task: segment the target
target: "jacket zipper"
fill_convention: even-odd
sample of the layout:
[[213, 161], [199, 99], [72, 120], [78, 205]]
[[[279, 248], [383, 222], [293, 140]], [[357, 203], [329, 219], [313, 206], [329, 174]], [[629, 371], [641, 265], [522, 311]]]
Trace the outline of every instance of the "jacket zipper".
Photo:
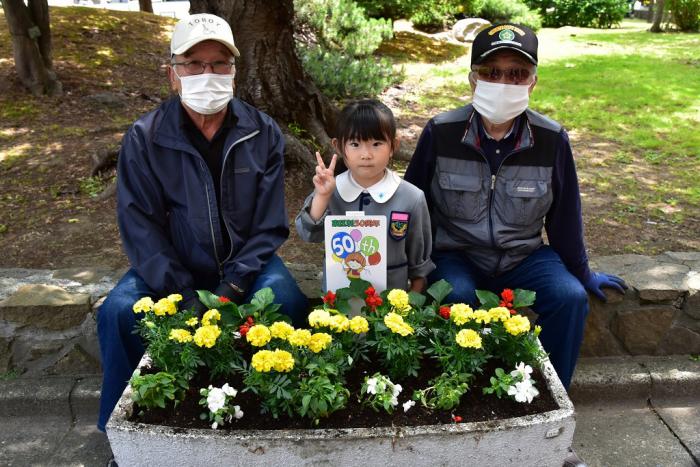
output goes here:
[[[253, 137], [259, 133], [259, 129], [247, 135], [242, 137], [234, 142], [233, 143], [226, 152], [222, 164], [222, 168], [220, 176], [220, 191], [221, 189], [220, 197], [222, 206], [224, 202], [223, 191], [223, 176], [226, 162], [229, 155], [235, 146], [240, 143]], [[233, 253], [233, 239], [229, 228], [225, 218], [224, 217], [223, 222], [230, 241], [230, 250], [223, 262], [219, 262], [218, 255], [216, 256], [219, 267], [220, 278], [223, 279], [223, 266], [225, 262], [229, 260]], [[213, 234], [213, 223], [210, 217], [210, 225], [212, 229], [212, 236]], [[223, 209], [220, 214], [223, 218]], [[215, 252], [217, 247], [214, 244]], [[211, 209], [210, 211], [210, 215], [211, 217]]]
[[[205, 190], [207, 201], [208, 212], [210, 224], [210, 230], [214, 252], [216, 262], [218, 266], [220, 279], [223, 279], [223, 271], [222, 264], [219, 259], [218, 252], [216, 247], [216, 243], [213, 222], [211, 204], [211, 200], [209, 192], [209, 186], [205, 182]], [[203, 161], [200, 156], [199, 162], [201, 168], [206, 175], [209, 169], [205, 166]]]

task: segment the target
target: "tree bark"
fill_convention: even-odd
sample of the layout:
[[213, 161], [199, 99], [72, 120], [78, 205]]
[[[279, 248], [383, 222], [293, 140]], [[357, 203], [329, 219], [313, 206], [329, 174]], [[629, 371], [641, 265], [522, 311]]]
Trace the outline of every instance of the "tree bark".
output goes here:
[[661, 24], [664, 14], [665, 0], [656, 0], [656, 5], [654, 16], [654, 20], [652, 25], [650, 29], [650, 32], [658, 33], [662, 31]]
[[[274, 117], [282, 127], [288, 142], [288, 152], [312, 168], [317, 164], [311, 151], [294, 139], [311, 141], [327, 150], [330, 156], [330, 139], [328, 135], [334, 127], [338, 110], [316, 86], [313, 81], [304, 71], [296, 52], [293, 31], [294, 8], [292, 0], [190, 0], [190, 13], [209, 12], [227, 19], [232, 28], [235, 42], [241, 54], [236, 60], [236, 95], [242, 99]], [[293, 136], [289, 129], [291, 123], [305, 130], [300, 134], [296, 130]]]
[[59, 95], [62, 91], [62, 86], [55, 73], [52, 66], [52, 48], [48, 5], [47, 0], [28, 0], [28, 5], [25, 5], [23, 0], [2, 0], [2, 4], [12, 39], [15, 68], [22, 84], [35, 95]]
[[150, 0], [139, 0], [139, 7], [140, 11], [144, 12], [153, 13], [152, 1]]

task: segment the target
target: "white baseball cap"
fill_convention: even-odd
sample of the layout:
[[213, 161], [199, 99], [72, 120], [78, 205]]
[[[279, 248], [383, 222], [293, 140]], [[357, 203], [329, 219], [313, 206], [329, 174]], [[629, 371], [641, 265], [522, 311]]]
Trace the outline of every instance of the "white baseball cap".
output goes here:
[[176, 24], [172, 35], [171, 44], [171, 53], [174, 55], [182, 54], [198, 43], [207, 40], [212, 40], [217, 41], [225, 45], [230, 49], [234, 56], [241, 56], [234, 43], [232, 31], [227, 21], [215, 15], [203, 13], [188, 16], [182, 19]]

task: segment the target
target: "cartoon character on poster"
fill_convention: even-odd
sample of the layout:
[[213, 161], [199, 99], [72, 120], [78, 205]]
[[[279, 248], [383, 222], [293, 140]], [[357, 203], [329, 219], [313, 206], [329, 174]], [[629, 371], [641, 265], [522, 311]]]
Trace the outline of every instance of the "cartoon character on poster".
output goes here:
[[386, 216], [345, 215], [347, 216], [327, 216], [325, 221], [326, 243], [326, 290], [335, 290], [349, 285], [349, 279], [363, 279], [371, 282], [378, 291], [386, 289]]

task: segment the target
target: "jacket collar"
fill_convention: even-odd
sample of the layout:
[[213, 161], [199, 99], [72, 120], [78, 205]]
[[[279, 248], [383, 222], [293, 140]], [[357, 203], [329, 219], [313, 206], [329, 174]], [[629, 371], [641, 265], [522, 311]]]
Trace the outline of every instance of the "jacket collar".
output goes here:
[[[184, 151], [193, 154], [197, 154], [196, 150], [186, 137], [182, 130], [183, 120], [180, 98], [176, 96], [164, 102], [160, 110], [162, 115], [156, 127], [154, 137], [154, 143], [167, 148]], [[249, 110], [240, 100], [234, 97], [229, 103], [229, 110], [236, 118], [235, 124], [226, 139], [224, 150], [225, 154], [235, 142], [260, 130], [255, 121], [251, 118]]]
[[[472, 147], [481, 152], [481, 143], [479, 133], [479, 129], [478, 114], [470, 103], [465, 107], [467, 116], [465, 133], [461, 141], [464, 144]], [[524, 120], [518, 129], [519, 133], [516, 136], [516, 140], [513, 152], [531, 148], [534, 144], [534, 140], [526, 109], [526, 111], [516, 118]]]
[[396, 173], [386, 168], [384, 177], [372, 186], [365, 188], [358, 184], [352, 176], [349, 170], [340, 174], [336, 179], [336, 188], [341, 198], [346, 202], [353, 202], [359, 197], [361, 193], [366, 192], [370, 194], [374, 201], [381, 204], [387, 202], [394, 194], [398, 188], [401, 180]]

